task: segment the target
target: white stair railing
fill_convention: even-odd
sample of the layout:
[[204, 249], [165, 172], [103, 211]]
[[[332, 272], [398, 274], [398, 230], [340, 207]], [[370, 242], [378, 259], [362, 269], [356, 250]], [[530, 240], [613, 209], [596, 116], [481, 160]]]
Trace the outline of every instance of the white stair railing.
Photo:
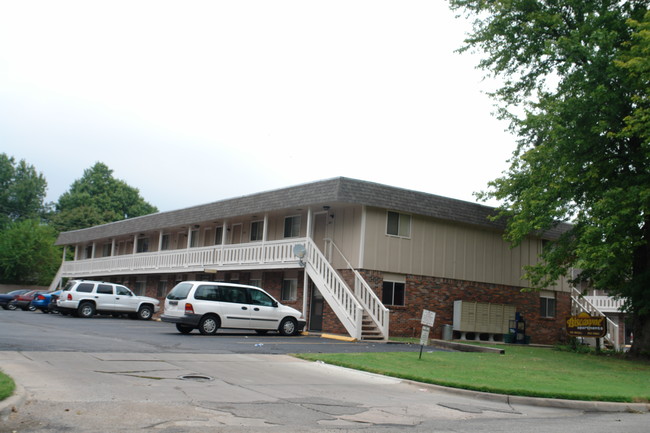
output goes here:
[[305, 265], [306, 271], [321, 293], [350, 335], [357, 340], [361, 340], [363, 308], [336, 270], [330, 264], [325, 257], [311, 239], [307, 239], [307, 259]]
[[596, 306], [583, 296], [581, 292], [574, 287], [572, 289], [571, 298], [574, 304], [581, 312], [585, 312], [593, 316], [602, 316], [606, 318], [607, 324], [607, 333], [605, 337], [614, 347], [617, 352], [621, 348], [619, 336], [619, 326], [610, 319], [600, 310]]
[[388, 339], [389, 331], [389, 309], [385, 307], [381, 301], [362, 276], [350, 263], [333, 241], [329, 239], [324, 240], [329, 244], [328, 250], [331, 254], [332, 247], [346, 263], [348, 269], [354, 273], [354, 293], [357, 299], [362, 305], [380, 332], [384, 340]]

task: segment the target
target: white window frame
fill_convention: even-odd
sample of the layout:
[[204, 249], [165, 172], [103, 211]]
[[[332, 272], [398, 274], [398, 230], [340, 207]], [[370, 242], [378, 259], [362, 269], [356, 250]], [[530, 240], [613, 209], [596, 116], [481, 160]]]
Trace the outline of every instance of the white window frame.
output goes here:
[[[540, 299], [540, 318], [557, 318], [557, 300], [556, 293], [551, 291], [540, 291], [539, 295]], [[552, 305], [552, 313], [549, 313], [550, 307]]]
[[[284, 278], [281, 291], [281, 300], [290, 302], [297, 300], [297, 284], [298, 280], [295, 278]], [[288, 290], [288, 294], [285, 292]]]
[[[300, 214], [296, 215], [286, 216], [284, 219], [283, 232], [284, 238], [293, 238], [300, 237], [301, 227], [301, 219], [302, 219]], [[289, 236], [287, 236], [287, 221], [292, 219]], [[298, 221], [295, 225], [293, 221]]]
[[[396, 281], [392, 280], [384, 279], [382, 286], [382, 303], [387, 306], [406, 306], [406, 283], [403, 281]], [[403, 303], [399, 304], [395, 304], [395, 285], [400, 283], [403, 287]], [[385, 284], [392, 284], [392, 294], [390, 303], [384, 302], [385, 298]]]
[[[263, 241], [264, 227], [264, 220], [258, 220], [254, 221], [251, 221], [250, 228], [250, 237], [249, 237], [251, 242], [258, 242]], [[254, 225], [257, 226], [255, 230], [253, 229]], [[255, 238], [253, 237], [254, 235], [255, 233]]]
[[[412, 216], [409, 214], [393, 211], [388, 210], [386, 213], [386, 235], [388, 236], [404, 238], [411, 238], [412, 224]], [[390, 222], [390, 214], [397, 215], [397, 233], [391, 233], [389, 224]], [[408, 221], [408, 224], [405, 222]]]

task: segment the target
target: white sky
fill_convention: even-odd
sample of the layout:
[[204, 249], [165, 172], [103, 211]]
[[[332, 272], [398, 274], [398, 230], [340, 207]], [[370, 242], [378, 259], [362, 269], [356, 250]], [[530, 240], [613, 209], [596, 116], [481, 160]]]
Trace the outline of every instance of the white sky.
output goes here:
[[34, 165], [48, 179], [48, 201], [55, 201], [98, 160], [114, 169], [114, 176], [139, 189], [144, 199], [164, 211], [340, 176], [345, 176], [467, 200], [502, 173], [515, 146], [515, 138], [504, 132], [506, 125], [492, 117], [492, 102], [482, 92], [490, 89], [475, 68], [479, 58], [452, 52], [460, 46], [469, 23], [455, 17], [444, 0], [210, 1], [62, 1], [0, 0], [0, 151]]

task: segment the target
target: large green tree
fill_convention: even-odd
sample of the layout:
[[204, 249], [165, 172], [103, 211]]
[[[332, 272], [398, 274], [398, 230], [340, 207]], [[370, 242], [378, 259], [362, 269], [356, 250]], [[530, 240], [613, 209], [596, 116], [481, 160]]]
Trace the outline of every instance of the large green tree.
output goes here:
[[126, 182], [113, 178], [113, 171], [101, 162], [97, 162], [94, 166], [86, 170], [81, 178], [73, 182], [69, 191], [63, 194], [55, 205], [56, 211], [52, 218], [53, 225], [60, 231], [66, 231], [79, 229], [157, 212], [157, 208], [145, 201], [140, 195], [139, 190], [130, 186]]
[[463, 13], [473, 20], [473, 28], [460, 51], [477, 49], [485, 53], [478, 66], [503, 81], [492, 95], [497, 102], [500, 117], [508, 120], [512, 132], [519, 137], [507, 170], [479, 196], [501, 200], [500, 215], [508, 220], [506, 238], [516, 244], [530, 234], [551, 228], [561, 221], [572, 222], [571, 228], [542, 251], [540, 263], [527, 269], [527, 276], [535, 287], [548, 286], [574, 268], [582, 270], [576, 280], [624, 298], [633, 323], [634, 341], [632, 355], [650, 356], [650, 144], [648, 138], [647, 94], [649, 86], [647, 63], [647, 22], [643, 19], [648, 9], [648, 0], [449, 0], [452, 9]]
[[8, 284], [39, 285], [49, 285], [54, 277], [61, 262], [61, 250], [54, 245], [56, 238], [56, 231], [51, 227], [33, 219], [26, 219], [12, 223], [4, 230], [0, 231], [0, 282]]
[[44, 211], [44, 200], [46, 193], [47, 183], [42, 174], [37, 172], [35, 168], [24, 160], [17, 161], [3, 152], [0, 156], [0, 230], [11, 222], [23, 219], [40, 218]]

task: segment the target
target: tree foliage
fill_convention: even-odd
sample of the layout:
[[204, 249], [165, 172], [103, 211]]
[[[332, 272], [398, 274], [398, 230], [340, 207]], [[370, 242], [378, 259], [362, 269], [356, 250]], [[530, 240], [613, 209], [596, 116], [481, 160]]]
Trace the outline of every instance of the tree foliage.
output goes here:
[[0, 155], [0, 230], [11, 222], [23, 219], [38, 218], [44, 213], [44, 201], [47, 185], [45, 178], [31, 165], [27, 164], [24, 159], [18, 162], [13, 158], [4, 153]]
[[57, 271], [61, 261], [61, 255], [60, 248], [54, 246], [57, 234], [53, 228], [33, 219], [11, 222], [5, 230], [0, 231], [0, 282], [8, 284], [41, 285], [49, 285]]
[[648, 129], [648, 41], [647, 0], [449, 0], [452, 8], [474, 18], [473, 29], [461, 51], [478, 48], [486, 54], [479, 66], [504, 82], [492, 95], [497, 100], [499, 117], [509, 120], [511, 131], [519, 137], [508, 170], [499, 178], [489, 183], [489, 190], [478, 195], [483, 198], [496, 198], [501, 201], [500, 216], [508, 218], [506, 237], [516, 245], [532, 233], [547, 230], [561, 221], [571, 221], [572, 228], [543, 250], [539, 264], [527, 268], [527, 276], [536, 287], [548, 286], [575, 267], [582, 271], [576, 281], [586, 281], [596, 288], [606, 290], [625, 299], [634, 323], [634, 354], [650, 354], [650, 148]]
[[66, 231], [84, 228], [157, 212], [157, 208], [148, 203], [141, 197], [138, 189], [131, 187], [123, 181], [113, 178], [113, 171], [101, 162], [97, 162], [93, 167], [84, 171], [83, 176], [72, 184], [70, 190], [62, 195], [56, 205], [56, 212], [52, 219], [54, 225], [60, 231]]

